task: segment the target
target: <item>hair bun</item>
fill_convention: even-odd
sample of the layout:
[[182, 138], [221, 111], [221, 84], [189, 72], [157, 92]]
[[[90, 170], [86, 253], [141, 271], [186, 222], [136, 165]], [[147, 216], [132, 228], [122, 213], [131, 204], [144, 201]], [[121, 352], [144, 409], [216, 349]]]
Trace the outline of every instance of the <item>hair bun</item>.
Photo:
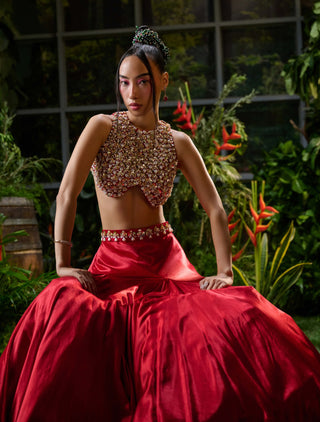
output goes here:
[[157, 47], [162, 53], [165, 63], [167, 63], [169, 59], [169, 50], [160, 38], [157, 32], [151, 29], [147, 26], [139, 26], [141, 27], [136, 27], [136, 29], [134, 37], [132, 43], [133, 45], [137, 44], [141, 44], [153, 46]]

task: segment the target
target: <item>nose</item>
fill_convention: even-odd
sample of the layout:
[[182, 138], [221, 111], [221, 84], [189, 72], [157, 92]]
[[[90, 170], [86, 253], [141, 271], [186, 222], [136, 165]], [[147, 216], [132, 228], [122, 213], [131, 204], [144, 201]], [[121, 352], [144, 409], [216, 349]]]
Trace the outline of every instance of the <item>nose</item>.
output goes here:
[[137, 93], [136, 89], [135, 84], [131, 84], [130, 91], [130, 98], [133, 99], [137, 98]]

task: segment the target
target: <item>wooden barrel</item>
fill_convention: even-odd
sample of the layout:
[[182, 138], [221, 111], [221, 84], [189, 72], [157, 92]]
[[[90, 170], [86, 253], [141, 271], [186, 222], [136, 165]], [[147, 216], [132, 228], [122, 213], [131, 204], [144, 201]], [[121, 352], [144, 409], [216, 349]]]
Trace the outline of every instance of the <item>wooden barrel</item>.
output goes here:
[[4, 246], [8, 260], [12, 264], [25, 269], [31, 270], [35, 276], [43, 272], [43, 261], [42, 246], [40, 238], [39, 230], [34, 207], [32, 200], [20, 197], [4, 197], [0, 199], [0, 213], [4, 214], [7, 217], [3, 225], [3, 234], [4, 236], [18, 230], [24, 230], [29, 234], [26, 236], [21, 236], [17, 237], [17, 241], [9, 243]]

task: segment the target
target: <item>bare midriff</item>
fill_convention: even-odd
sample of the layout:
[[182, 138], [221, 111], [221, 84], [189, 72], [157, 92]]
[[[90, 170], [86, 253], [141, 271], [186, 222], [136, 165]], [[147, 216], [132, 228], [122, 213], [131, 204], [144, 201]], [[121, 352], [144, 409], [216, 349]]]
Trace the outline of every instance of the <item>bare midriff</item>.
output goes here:
[[131, 188], [120, 197], [113, 198], [108, 196], [98, 188], [96, 190], [101, 218], [102, 228], [104, 230], [123, 230], [146, 227], [158, 224], [165, 222], [162, 206], [150, 206], [139, 186]]

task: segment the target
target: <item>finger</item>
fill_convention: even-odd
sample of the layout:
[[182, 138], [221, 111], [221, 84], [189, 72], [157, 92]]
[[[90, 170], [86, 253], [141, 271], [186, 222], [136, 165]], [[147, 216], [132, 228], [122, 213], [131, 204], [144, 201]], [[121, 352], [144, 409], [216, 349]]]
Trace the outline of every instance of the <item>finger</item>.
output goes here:
[[200, 288], [203, 290], [207, 289], [210, 283], [209, 282], [207, 279], [203, 279], [200, 283]]

